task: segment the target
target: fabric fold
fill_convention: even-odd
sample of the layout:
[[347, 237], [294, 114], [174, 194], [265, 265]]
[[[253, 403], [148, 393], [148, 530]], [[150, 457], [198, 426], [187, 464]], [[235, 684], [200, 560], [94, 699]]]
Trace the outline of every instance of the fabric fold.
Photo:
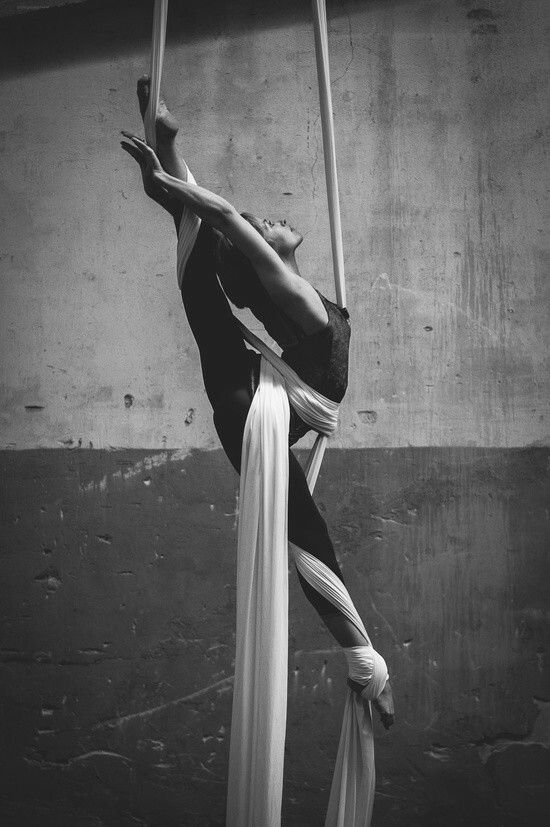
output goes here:
[[231, 730], [227, 815], [227, 827], [279, 827], [281, 814], [287, 698], [288, 622], [288, 579], [287, 512], [289, 403], [283, 380], [268, 362], [262, 358], [259, 384], [246, 419], [241, 460], [237, 563], [237, 616], [235, 674]]
[[[184, 204], [178, 230], [177, 249], [177, 274], [178, 286], [181, 291], [185, 269], [195, 243], [201, 224], [201, 219]], [[188, 167], [187, 170], [187, 183], [196, 184], [196, 180]]]
[[352, 690], [348, 688], [336, 761], [325, 823], [325, 827], [366, 827], [370, 825], [374, 800], [375, 778], [374, 744], [371, 701], [380, 694], [388, 678], [386, 662], [373, 647], [363, 623], [344, 584], [325, 564], [306, 551], [289, 542], [299, 572], [310, 584], [350, 620], [364, 637], [366, 646], [355, 646], [343, 650], [348, 663], [349, 676], [366, 685], [361, 695], [365, 703]]
[[352, 691], [348, 689], [344, 712], [338, 750], [325, 823], [325, 827], [369, 827], [371, 821], [375, 788], [374, 741], [370, 704], [366, 708]]

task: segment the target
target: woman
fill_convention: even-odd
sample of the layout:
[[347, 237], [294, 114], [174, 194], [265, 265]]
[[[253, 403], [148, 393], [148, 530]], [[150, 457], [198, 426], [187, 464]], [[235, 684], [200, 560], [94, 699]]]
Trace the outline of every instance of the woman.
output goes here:
[[[186, 315], [199, 349], [205, 389], [213, 408], [214, 423], [225, 452], [236, 470], [240, 472], [242, 440], [247, 414], [258, 383], [260, 356], [247, 348], [225, 294], [239, 307], [248, 307], [283, 350], [281, 356], [307, 384], [335, 402], [340, 402], [346, 390], [350, 328], [347, 313], [321, 294], [300, 275], [295, 254], [304, 237], [284, 220], [273, 222], [239, 212], [223, 198], [188, 181], [188, 168], [176, 151], [177, 123], [161, 100], [156, 121], [157, 153], [142, 140], [124, 131], [128, 141], [120, 144], [140, 164], [145, 192], [171, 214], [178, 228], [183, 204], [203, 220], [196, 242], [185, 269], [181, 286]], [[325, 522], [312, 499], [302, 468], [289, 448], [288, 539], [324, 563], [343, 581]], [[365, 646], [366, 640], [353, 624], [299, 575], [303, 591], [342, 648]], [[393, 724], [393, 700], [389, 681], [374, 704], [386, 729]], [[290, 413], [289, 447], [310, 429], [291, 406]], [[138, 97], [142, 118], [147, 108], [150, 81], [145, 77], [138, 81]], [[351, 688], [360, 693], [363, 686], [348, 678]]]

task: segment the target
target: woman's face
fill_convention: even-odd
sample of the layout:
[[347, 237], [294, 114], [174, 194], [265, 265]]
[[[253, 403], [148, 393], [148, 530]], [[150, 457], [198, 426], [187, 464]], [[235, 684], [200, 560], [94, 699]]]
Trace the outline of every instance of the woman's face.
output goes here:
[[241, 214], [251, 223], [277, 253], [282, 257], [293, 253], [303, 240], [303, 236], [284, 219], [274, 222], [267, 219], [260, 219], [248, 213]]
[[265, 239], [276, 252], [282, 257], [286, 254], [293, 253], [303, 240], [303, 236], [284, 219], [274, 222], [264, 218], [261, 223], [262, 225], [262, 233]]

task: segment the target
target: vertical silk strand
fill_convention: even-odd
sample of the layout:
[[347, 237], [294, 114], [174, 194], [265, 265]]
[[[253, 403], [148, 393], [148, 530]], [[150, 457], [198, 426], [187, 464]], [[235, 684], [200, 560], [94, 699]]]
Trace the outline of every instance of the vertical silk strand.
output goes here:
[[[323, 147], [332, 253], [336, 299], [340, 307], [346, 307], [346, 291], [342, 233], [337, 172], [329, 61], [327, 24], [325, 0], [312, 0], [316, 60], [323, 143]], [[309, 490], [313, 493], [327, 445], [327, 438], [323, 435], [318, 436], [305, 469]]]
[[336, 295], [339, 307], [346, 307], [346, 298], [342, 232], [338, 188], [334, 127], [332, 111], [332, 102], [329, 67], [328, 39], [325, 0], [312, 0], [319, 95], [328, 204]]
[[160, 94], [160, 89], [165, 46], [168, 3], [168, 0], [155, 0], [153, 12], [152, 40], [150, 70], [150, 88], [148, 106], [144, 118], [145, 136], [149, 145], [156, 149], [156, 137], [155, 124]]
[[[150, 84], [148, 105], [144, 118], [145, 137], [149, 145], [156, 149], [156, 131], [155, 126], [159, 100], [165, 47], [168, 5], [168, 0], [155, 0], [153, 11], [152, 40], [150, 62]], [[177, 253], [177, 270], [178, 286], [181, 288], [185, 268], [201, 225], [201, 220], [184, 204], [182, 211], [178, 232]], [[189, 169], [187, 181], [193, 184], [197, 183]]]
[[283, 379], [266, 359], [262, 358], [259, 383], [246, 419], [242, 445], [237, 553], [237, 617], [235, 669], [231, 729], [226, 827], [279, 827], [281, 816], [287, 700], [288, 622], [288, 546], [287, 513], [289, 404]]

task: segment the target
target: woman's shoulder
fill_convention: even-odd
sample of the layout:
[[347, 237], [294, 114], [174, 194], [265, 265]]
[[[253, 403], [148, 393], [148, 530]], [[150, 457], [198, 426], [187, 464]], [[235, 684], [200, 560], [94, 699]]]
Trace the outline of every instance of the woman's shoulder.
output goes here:
[[341, 307], [336, 303], [326, 297], [321, 291], [316, 288], [314, 288], [320, 297], [324, 304], [329, 314], [329, 323], [331, 319], [331, 315], [335, 314], [340, 317], [344, 319], [349, 323], [350, 315], [346, 307]]
[[349, 313], [346, 308], [341, 308], [334, 302], [329, 299], [318, 289], [314, 288], [321, 300], [327, 312], [327, 322], [323, 327], [312, 333], [305, 333], [292, 320], [287, 319], [295, 334], [296, 339], [294, 343], [288, 344], [282, 349], [286, 352], [297, 351], [304, 348], [311, 349], [322, 345], [327, 347], [333, 339], [342, 340], [349, 339], [350, 331]]

